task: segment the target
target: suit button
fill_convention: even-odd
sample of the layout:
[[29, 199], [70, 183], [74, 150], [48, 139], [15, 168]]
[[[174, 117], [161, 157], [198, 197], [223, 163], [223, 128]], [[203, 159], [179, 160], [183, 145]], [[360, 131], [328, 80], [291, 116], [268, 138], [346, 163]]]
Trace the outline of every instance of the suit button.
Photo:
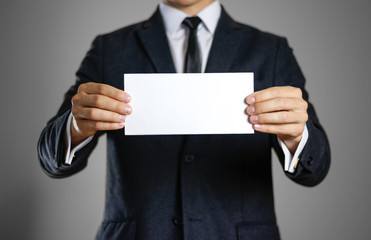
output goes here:
[[186, 155], [185, 158], [185, 162], [190, 163], [194, 162], [194, 155], [193, 155], [189, 154], [191, 155]]
[[310, 167], [313, 163], [313, 158], [311, 157], [309, 157], [308, 161], [307, 159], [307, 163]]
[[177, 226], [181, 226], [182, 225], [182, 221], [175, 217], [173, 219], [173, 223]]

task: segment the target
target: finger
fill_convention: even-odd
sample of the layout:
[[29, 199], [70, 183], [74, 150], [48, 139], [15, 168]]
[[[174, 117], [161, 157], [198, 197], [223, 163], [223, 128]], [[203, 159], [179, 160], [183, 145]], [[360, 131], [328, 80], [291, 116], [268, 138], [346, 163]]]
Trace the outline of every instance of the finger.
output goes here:
[[300, 123], [305, 123], [307, 120], [307, 114], [303, 113], [292, 112], [286, 111], [279, 111], [281, 112], [266, 113], [257, 115], [253, 115], [249, 117], [249, 121], [254, 124], [281, 124]]
[[246, 98], [246, 103], [250, 105], [259, 102], [266, 101], [270, 99], [283, 97], [294, 98], [301, 98], [302, 96], [302, 92], [300, 88], [297, 88], [289, 86], [282, 86], [278, 87], [273, 87], [269, 88], [253, 93]]
[[88, 94], [97, 94], [106, 96], [118, 100], [116, 101], [126, 102], [126, 103], [130, 102], [131, 98], [129, 94], [121, 90], [109, 85], [97, 83], [89, 82], [90, 83], [86, 83], [79, 86], [79, 92], [84, 92]]
[[77, 119], [81, 119], [97, 121], [112, 122], [121, 122], [125, 121], [126, 117], [125, 115], [97, 108], [73, 107], [72, 111], [72, 115]]
[[97, 94], [81, 94], [83, 93], [76, 95], [73, 97], [73, 101], [74, 105], [81, 105], [85, 107], [98, 108], [114, 112], [121, 114], [129, 114], [133, 111], [132, 110], [131, 106], [125, 103], [116, 100], [106, 96]]
[[273, 98], [275, 99], [270, 99], [262, 102], [258, 102], [254, 104], [249, 106], [246, 110], [249, 115], [250, 115], [273, 112], [280, 111], [292, 111], [299, 110], [306, 111], [307, 107], [307, 104], [305, 100], [298, 98]]
[[113, 122], [105, 122], [88, 120], [84, 119], [79, 119], [81, 120], [75, 120], [77, 121], [79, 126], [79, 130], [82, 132], [84, 132], [89, 135], [89, 132], [93, 132], [93, 134], [97, 131], [105, 131], [122, 129], [125, 125], [125, 122], [119, 122], [121, 123]]
[[299, 136], [303, 132], [305, 124], [253, 124], [254, 131], [255, 130], [261, 132], [279, 135], [294, 136]]

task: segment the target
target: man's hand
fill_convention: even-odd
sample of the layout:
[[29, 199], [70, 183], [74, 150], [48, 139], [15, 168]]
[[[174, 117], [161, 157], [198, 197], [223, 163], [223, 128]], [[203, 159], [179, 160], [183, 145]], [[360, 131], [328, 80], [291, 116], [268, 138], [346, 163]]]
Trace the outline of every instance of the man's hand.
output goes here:
[[247, 107], [246, 111], [249, 116], [249, 121], [253, 124], [253, 128], [258, 131], [277, 135], [279, 139], [283, 141], [292, 154], [295, 152], [300, 141], [308, 118], [307, 110], [308, 104], [302, 97], [301, 89], [288, 86], [282, 87], [274, 87], [253, 93], [246, 98], [246, 102], [249, 106]]
[[71, 123], [71, 141], [72, 147], [77, 145], [90, 136], [93, 136], [98, 130], [115, 130], [123, 128], [125, 124], [126, 115], [130, 114], [133, 111], [129, 103], [131, 99], [130, 95], [123, 91], [108, 85], [95, 83], [90, 82], [90, 83], [81, 84], [78, 89], [78, 93], [72, 98], [72, 113], [73, 117]]

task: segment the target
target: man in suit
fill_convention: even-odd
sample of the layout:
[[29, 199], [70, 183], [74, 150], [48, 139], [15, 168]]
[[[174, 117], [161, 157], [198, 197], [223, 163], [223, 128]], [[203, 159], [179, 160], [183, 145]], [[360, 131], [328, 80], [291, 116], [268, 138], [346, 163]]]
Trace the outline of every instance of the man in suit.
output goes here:
[[[275, 148], [286, 175], [292, 180], [302, 185], [313, 186], [321, 182], [327, 174], [330, 163], [330, 152], [327, 138], [308, 99], [308, 94], [304, 88], [305, 80], [285, 39], [233, 21], [217, 1], [211, 0], [165, 0], [149, 20], [97, 37], [78, 70], [76, 84], [65, 94], [65, 99], [56, 116], [50, 120], [41, 135], [38, 146], [40, 162], [45, 172], [52, 177], [65, 177], [77, 173], [86, 166], [88, 157], [102, 134], [107, 133], [108, 160], [106, 201], [104, 219], [96, 239], [280, 239], [275, 219], [271, 173], [271, 147]], [[246, 97], [246, 113], [256, 132], [254, 135], [126, 136], [122, 132], [126, 119], [134, 109], [130, 105], [131, 95], [123, 90], [123, 73], [157, 73], [188, 72], [188, 54], [184, 46], [190, 45], [191, 33], [195, 28], [199, 47], [198, 69], [202, 72], [254, 72], [256, 92]], [[185, 18], [198, 15], [194, 29], [182, 22]]]

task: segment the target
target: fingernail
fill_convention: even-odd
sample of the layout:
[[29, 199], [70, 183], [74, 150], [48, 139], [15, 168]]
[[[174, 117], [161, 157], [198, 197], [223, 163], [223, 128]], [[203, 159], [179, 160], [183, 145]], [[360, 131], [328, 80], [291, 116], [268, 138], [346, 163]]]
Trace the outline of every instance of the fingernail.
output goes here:
[[259, 124], [254, 124], [254, 129], [261, 129], [263, 127]]
[[247, 99], [247, 103], [249, 104], [253, 104], [255, 101], [255, 97], [251, 96], [253, 97], [249, 96]]
[[125, 117], [126, 118], [124, 115], [120, 115], [119, 117], [120, 121], [125, 121]]
[[126, 102], [130, 102], [131, 98], [130, 96], [124, 95], [124, 97], [123, 101]]
[[127, 114], [131, 112], [131, 108], [129, 107], [125, 107], [125, 113], [127, 113]]
[[251, 114], [255, 112], [255, 107], [248, 107], [248, 109], [247, 109], [249, 114]]
[[256, 115], [252, 116], [250, 117], [252, 118], [250, 118], [252, 122], [257, 122], [258, 120], [258, 116]]
[[117, 124], [120, 124], [118, 125], [122, 127], [125, 126], [125, 122], [121, 122]]

